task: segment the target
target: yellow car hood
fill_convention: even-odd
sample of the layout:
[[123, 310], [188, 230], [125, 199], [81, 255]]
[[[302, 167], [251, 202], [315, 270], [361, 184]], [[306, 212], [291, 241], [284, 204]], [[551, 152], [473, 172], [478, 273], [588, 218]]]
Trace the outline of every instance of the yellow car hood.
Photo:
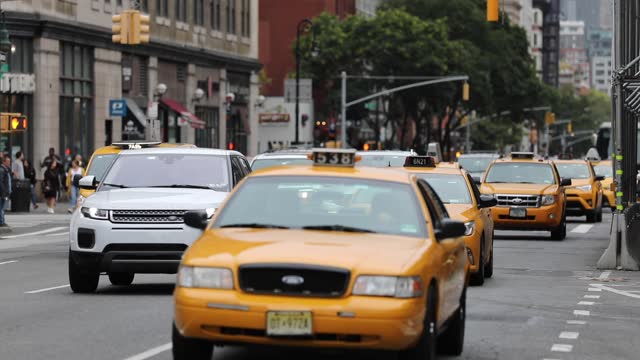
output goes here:
[[452, 219], [459, 221], [467, 222], [468, 221], [473, 220], [474, 216], [474, 212], [473, 205], [469, 204], [444, 204], [447, 211]]
[[419, 238], [378, 234], [346, 233], [330, 231], [229, 228], [209, 230], [190, 247], [182, 263], [194, 266], [214, 266], [234, 268], [242, 264], [261, 263], [298, 263], [339, 267], [352, 270], [357, 269], [359, 273], [383, 274], [401, 274], [408, 270], [417, 259], [430, 245], [432, 241]]
[[481, 187], [482, 193], [495, 194], [512, 194], [523, 195], [534, 194], [539, 195], [558, 192], [558, 185], [552, 184], [528, 184], [506, 183], [484, 183]]

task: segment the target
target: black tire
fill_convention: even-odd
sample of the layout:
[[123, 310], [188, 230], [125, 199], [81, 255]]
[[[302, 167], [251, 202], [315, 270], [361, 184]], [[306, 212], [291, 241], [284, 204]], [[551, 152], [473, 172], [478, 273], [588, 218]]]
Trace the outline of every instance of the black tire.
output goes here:
[[552, 240], [561, 241], [565, 239], [567, 234], [566, 227], [566, 220], [563, 220], [559, 227], [551, 231], [551, 238]]
[[74, 293], [94, 293], [98, 286], [100, 273], [96, 270], [88, 268], [84, 268], [75, 263], [72, 259], [69, 253], [68, 267], [68, 271], [70, 286]]
[[431, 285], [428, 290], [427, 311], [425, 316], [423, 332], [417, 344], [413, 347], [399, 353], [399, 359], [404, 360], [435, 360], [436, 358], [437, 341], [438, 337], [437, 332], [436, 314], [437, 304], [437, 288], [433, 285]]
[[478, 264], [478, 271], [471, 274], [470, 284], [473, 286], [483, 286], [485, 279], [485, 268], [484, 264], [485, 252], [486, 252], [484, 242], [484, 235], [481, 239], [480, 254], [477, 260]]
[[134, 279], [135, 275], [135, 273], [123, 272], [111, 272], [107, 274], [111, 283], [112, 284], [118, 286], [126, 286], [131, 285]]
[[172, 352], [174, 360], [211, 360], [213, 356], [214, 348], [213, 344], [204, 340], [183, 337], [179, 332], [173, 323], [172, 330]]
[[491, 278], [493, 275], [494, 261], [494, 257], [493, 240], [490, 252], [490, 257], [488, 262], [485, 266], [485, 278]]
[[438, 352], [445, 355], [449, 355], [458, 356], [462, 354], [464, 346], [465, 327], [466, 317], [466, 287], [461, 295], [459, 308], [453, 316], [446, 331], [439, 336], [438, 347]]
[[603, 209], [601, 206], [598, 210], [596, 221], [597, 222], [599, 223], [603, 221]]
[[586, 218], [586, 222], [589, 223], [595, 223], [597, 220], [597, 210], [595, 209], [591, 212], [587, 213]]

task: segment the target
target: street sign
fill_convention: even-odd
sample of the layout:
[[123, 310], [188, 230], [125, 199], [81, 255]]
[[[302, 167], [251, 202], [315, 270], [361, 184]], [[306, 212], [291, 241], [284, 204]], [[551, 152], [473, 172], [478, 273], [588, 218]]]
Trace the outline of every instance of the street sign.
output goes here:
[[7, 54], [4, 52], [0, 52], [0, 62], [5, 63], [7, 60]]
[[[312, 101], [312, 79], [299, 79], [299, 101], [302, 102], [307, 102], [307, 103]], [[295, 79], [285, 79], [284, 87], [285, 91], [284, 98], [285, 96], [285, 102], [291, 103], [296, 101], [296, 83]]]
[[122, 117], [126, 116], [127, 112], [126, 108], [127, 109], [125, 100], [121, 99], [116, 100], [112, 99], [109, 103], [109, 116], [117, 116]]
[[154, 119], [154, 120], [158, 118], [158, 109], [159, 103], [154, 101], [148, 103], [147, 115], [149, 119]]

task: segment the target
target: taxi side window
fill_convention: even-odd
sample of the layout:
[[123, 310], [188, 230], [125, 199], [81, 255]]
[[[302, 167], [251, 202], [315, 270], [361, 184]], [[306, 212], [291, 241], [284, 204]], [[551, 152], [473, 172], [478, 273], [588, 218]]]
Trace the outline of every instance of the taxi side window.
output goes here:
[[473, 196], [475, 199], [476, 203], [479, 203], [481, 194], [479, 190], [477, 185], [470, 174], [468, 172], [466, 176], [467, 177], [467, 181], [471, 184], [472, 192], [473, 192]]
[[250, 174], [252, 170], [250, 165], [246, 158], [242, 157], [240, 157], [239, 160], [240, 164], [242, 167], [245, 173], [245, 176]]
[[231, 167], [234, 185], [237, 185], [242, 179], [245, 175], [245, 174], [241, 167], [237, 157], [236, 156], [232, 156], [230, 160], [231, 160]]
[[434, 223], [433, 226], [437, 228], [441, 227], [442, 220], [449, 217], [447, 212], [443, 204], [440, 199], [430, 186], [423, 180], [419, 180], [418, 185], [424, 200], [428, 208], [431, 218]]

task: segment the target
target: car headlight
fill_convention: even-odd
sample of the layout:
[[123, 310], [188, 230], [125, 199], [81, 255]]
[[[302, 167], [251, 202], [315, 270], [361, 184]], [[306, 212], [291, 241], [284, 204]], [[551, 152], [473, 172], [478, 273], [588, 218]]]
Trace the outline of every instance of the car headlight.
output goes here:
[[469, 236], [472, 235], [475, 229], [475, 221], [469, 221], [464, 224], [466, 228], [465, 235], [465, 236]]
[[92, 208], [86, 207], [82, 207], [81, 209], [81, 213], [84, 217], [93, 219], [102, 220], [106, 220], [108, 219], [109, 211], [104, 209]]
[[412, 277], [378, 276], [359, 276], [356, 281], [352, 293], [353, 295], [374, 296], [402, 298], [413, 298], [422, 296], [423, 292], [423, 283], [420, 277], [416, 276]]
[[226, 289], [233, 289], [233, 276], [230, 269], [209, 267], [201, 267], [181, 266], [178, 272], [177, 285], [181, 287], [190, 288]]
[[545, 206], [554, 204], [556, 200], [556, 197], [553, 195], [544, 195], [542, 198], [542, 200], [541, 205]]
[[590, 185], [585, 185], [581, 186], [577, 186], [576, 189], [583, 191], [590, 192], [592, 190], [592, 186]]
[[215, 210], [216, 212], [217, 208], [208, 208], [204, 210], [206, 210], [207, 218], [210, 219], [212, 218], [215, 213]]

